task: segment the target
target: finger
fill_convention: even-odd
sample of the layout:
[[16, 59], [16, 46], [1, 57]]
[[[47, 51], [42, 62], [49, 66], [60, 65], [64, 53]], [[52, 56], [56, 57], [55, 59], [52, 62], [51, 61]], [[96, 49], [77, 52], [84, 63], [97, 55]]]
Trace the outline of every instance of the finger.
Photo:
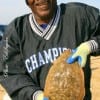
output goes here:
[[43, 100], [49, 100], [48, 97], [44, 97]]
[[76, 62], [74, 61], [78, 58], [76, 57], [71, 57], [73, 56], [70, 57], [65, 61], [70, 64], [74, 62]]
[[72, 53], [74, 53], [78, 50], [76, 48], [74, 49], [72, 49]]
[[81, 67], [82, 59], [79, 55], [78, 57], [78, 63]]
[[81, 67], [85, 67], [86, 61], [87, 60], [86, 57], [84, 59], [83, 57], [80, 65]]

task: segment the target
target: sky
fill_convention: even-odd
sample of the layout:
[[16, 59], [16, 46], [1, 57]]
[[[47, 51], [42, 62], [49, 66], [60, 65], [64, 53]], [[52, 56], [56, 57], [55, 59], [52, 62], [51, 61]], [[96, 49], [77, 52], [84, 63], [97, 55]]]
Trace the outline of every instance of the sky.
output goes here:
[[[5, 24], [3, 25], [8, 24], [13, 20], [13, 19], [17, 17], [30, 12], [30, 10], [26, 4], [25, 5], [25, 0], [1, 0], [0, 5], [0, 24]], [[60, 3], [65, 2], [63, 3], [71, 2], [80, 2], [85, 3], [91, 5], [100, 9], [100, 0], [57, 0], [59, 5]]]

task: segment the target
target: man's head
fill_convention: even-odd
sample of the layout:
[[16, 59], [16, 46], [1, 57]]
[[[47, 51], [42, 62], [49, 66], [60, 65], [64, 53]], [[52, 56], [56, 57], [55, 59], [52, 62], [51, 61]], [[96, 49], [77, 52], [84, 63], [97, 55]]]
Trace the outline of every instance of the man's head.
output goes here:
[[47, 20], [47, 24], [53, 16], [55, 12], [57, 5], [57, 1], [55, 0], [26, 0], [27, 5], [29, 6], [34, 14], [35, 17], [38, 22], [41, 23], [39, 20], [41, 20], [45, 22], [45, 24]]

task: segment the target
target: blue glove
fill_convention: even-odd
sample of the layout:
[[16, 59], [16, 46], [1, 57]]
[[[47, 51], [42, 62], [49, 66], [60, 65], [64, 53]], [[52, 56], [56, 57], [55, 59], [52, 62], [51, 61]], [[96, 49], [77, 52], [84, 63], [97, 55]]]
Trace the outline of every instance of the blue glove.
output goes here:
[[79, 47], [73, 50], [72, 51], [72, 55], [67, 59], [67, 63], [71, 64], [72, 63], [76, 61], [78, 61], [79, 65], [82, 67], [84, 67], [86, 63], [87, 59], [87, 56], [91, 53], [91, 49], [89, 43], [87, 41], [86, 43], [82, 43]]
[[49, 100], [49, 98], [48, 97], [44, 97], [43, 100]]

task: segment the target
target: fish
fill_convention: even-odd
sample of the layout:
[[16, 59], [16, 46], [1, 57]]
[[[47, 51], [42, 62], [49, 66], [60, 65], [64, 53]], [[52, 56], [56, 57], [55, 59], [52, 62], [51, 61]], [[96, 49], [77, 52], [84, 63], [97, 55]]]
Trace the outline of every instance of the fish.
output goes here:
[[51, 66], [46, 78], [44, 90], [44, 97], [46, 97], [50, 100], [83, 100], [85, 95], [85, 87], [84, 74], [83, 70], [80, 66], [76, 60], [74, 63], [70, 64], [67, 63], [66, 60], [72, 53], [71, 54], [71, 50], [67, 50], [65, 51], [53, 62], [52, 66]]

